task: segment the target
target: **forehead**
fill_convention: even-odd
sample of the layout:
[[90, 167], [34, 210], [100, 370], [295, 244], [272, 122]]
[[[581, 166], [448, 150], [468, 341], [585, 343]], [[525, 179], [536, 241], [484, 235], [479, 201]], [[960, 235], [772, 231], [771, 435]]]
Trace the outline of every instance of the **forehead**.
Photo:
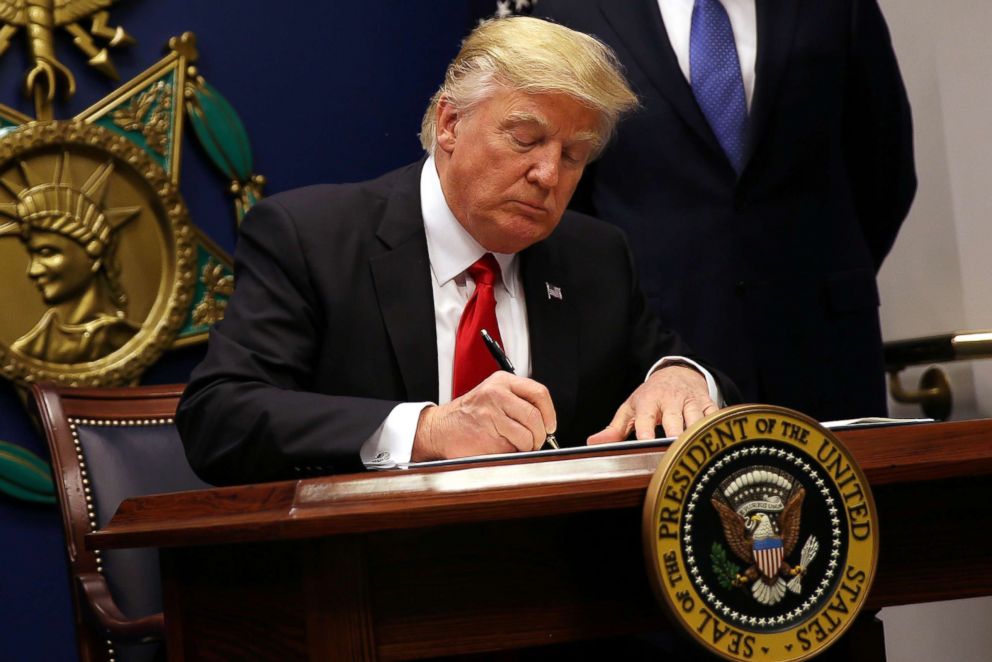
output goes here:
[[541, 127], [552, 133], [563, 133], [572, 139], [593, 140], [598, 138], [601, 121], [601, 116], [599, 112], [585, 105], [568, 95], [555, 93], [532, 94], [508, 90], [499, 90], [484, 103], [487, 107], [489, 118], [502, 128], [523, 124], [529, 124]]
[[44, 247], [65, 247], [76, 243], [73, 239], [57, 233], [33, 228], [29, 228], [27, 232], [26, 242], [29, 247], [33, 248]]

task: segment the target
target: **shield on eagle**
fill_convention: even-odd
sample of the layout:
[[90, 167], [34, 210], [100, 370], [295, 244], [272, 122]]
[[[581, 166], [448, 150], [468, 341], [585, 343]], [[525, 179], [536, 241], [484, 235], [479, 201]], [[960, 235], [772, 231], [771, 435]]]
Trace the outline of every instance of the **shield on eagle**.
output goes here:
[[777, 577], [783, 558], [784, 551], [782, 539], [777, 536], [753, 540], [753, 551], [756, 564], [763, 575], [771, 579]]

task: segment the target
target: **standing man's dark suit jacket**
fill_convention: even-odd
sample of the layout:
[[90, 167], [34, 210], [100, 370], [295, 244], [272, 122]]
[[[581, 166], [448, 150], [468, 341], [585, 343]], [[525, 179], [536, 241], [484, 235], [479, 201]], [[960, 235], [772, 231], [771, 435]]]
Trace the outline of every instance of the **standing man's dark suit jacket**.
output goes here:
[[[366, 183], [316, 186], [274, 196], [258, 204], [244, 220], [236, 253], [236, 286], [223, 321], [212, 330], [206, 358], [193, 374], [180, 406], [177, 421], [193, 469], [211, 483], [231, 483], [280, 479], [297, 475], [362, 470], [358, 449], [400, 401], [438, 401], [436, 335], [430, 271], [419, 193], [421, 162]], [[586, 436], [603, 428], [655, 361], [665, 355], [689, 355], [689, 349], [673, 334], [661, 330], [657, 318], [646, 309], [626, 243], [617, 229], [574, 212], [567, 212], [552, 236], [520, 253], [532, 357], [532, 378], [549, 387], [558, 417], [558, 439], [565, 444], [584, 444]], [[715, 374], [726, 398], [735, 399], [735, 387]], [[549, 295], [549, 286], [560, 288], [561, 298]]]
[[656, 0], [542, 0], [537, 11], [575, 29], [596, 35], [615, 49], [644, 108], [620, 124], [619, 134], [602, 158], [588, 169], [574, 205], [623, 228], [631, 240], [649, 304], [699, 352], [717, 364], [739, 385], [744, 398], [795, 407], [823, 420], [885, 413], [886, 405], [875, 276], [909, 208], [916, 189], [909, 107], [886, 27], [875, 0], [756, 0], [758, 48], [746, 167], [739, 179], [714, 137], [670, 46]]

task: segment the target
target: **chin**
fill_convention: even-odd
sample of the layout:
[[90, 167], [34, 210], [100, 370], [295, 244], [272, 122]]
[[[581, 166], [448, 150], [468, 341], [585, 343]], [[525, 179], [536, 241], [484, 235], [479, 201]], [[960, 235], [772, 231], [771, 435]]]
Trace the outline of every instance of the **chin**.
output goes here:
[[553, 231], [557, 223], [549, 225], [546, 221], [538, 222], [528, 218], [526, 219], [516, 219], [501, 226], [498, 232], [493, 233], [483, 241], [479, 241], [487, 250], [505, 254], [517, 253], [547, 238]]

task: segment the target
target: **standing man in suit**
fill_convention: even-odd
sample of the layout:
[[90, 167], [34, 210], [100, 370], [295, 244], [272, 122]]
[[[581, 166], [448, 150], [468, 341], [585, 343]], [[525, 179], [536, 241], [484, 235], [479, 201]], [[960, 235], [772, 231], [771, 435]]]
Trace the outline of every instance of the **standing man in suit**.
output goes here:
[[[609, 49], [590, 37], [538, 19], [516, 18], [484, 23], [467, 38], [425, 114], [421, 139], [428, 158], [367, 183], [306, 188], [272, 197], [258, 204], [244, 220], [236, 253], [236, 286], [223, 321], [212, 330], [206, 358], [193, 374], [176, 418], [191, 464], [208, 482], [231, 483], [392, 466], [414, 461], [540, 448], [550, 432], [566, 445], [653, 437], [657, 424], [674, 435], [733, 396], [733, 386], [689, 358], [689, 349], [647, 309], [624, 238], [615, 228], [565, 209], [586, 164], [604, 148], [620, 116], [636, 103]], [[483, 327], [501, 341], [518, 373], [501, 372], [479, 337]]]
[[789, 406], [825, 420], [887, 413], [876, 275], [912, 202], [916, 186], [909, 105], [883, 18], [875, 0], [541, 0], [537, 13], [602, 39], [616, 51], [643, 106], [621, 126], [616, 141], [586, 173], [573, 205], [627, 231], [650, 305], [696, 349], [715, 362], [738, 384], [745, 399]]

